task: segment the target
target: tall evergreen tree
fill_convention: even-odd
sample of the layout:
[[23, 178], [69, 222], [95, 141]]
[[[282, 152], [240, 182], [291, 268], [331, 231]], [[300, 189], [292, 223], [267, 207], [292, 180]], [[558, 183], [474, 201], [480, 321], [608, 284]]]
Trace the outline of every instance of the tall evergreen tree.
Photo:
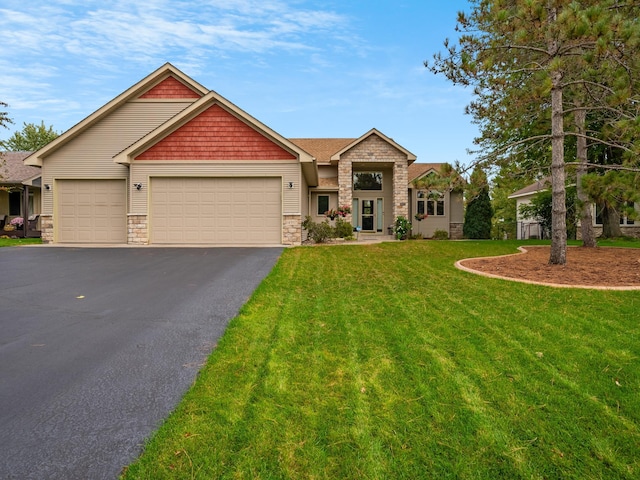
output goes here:
[[471, 175], [470, 181], [467, 188], [467, 203], [464, 220], [463, 229], [463, 233], [466, 238], [477, 239], [487, 239], [491, 238], [491, 234], [493, 211], [489, 194], [489, 186], [485, 172], [477, 165]]
[[[477, 141], [490, 161], [508, 161], [531, 148], [551, 151], [549, 160], [552, 182], [553, 223], [550, 264], [566, 264], [565, 141], [568, 135], [624, 146], [628, 151], [640, 147], [631, 140], [636, 137], [640, 122], [637, 115], [640, 104], [637, 88], [638, 68], [638, 48], [640, 44], [639, 3], [631, 1], [612, 0], [471, 0], [472, 9], [470, 15], [462, 12], [458, 15], [459, 44], [451, 46], [446, 42], [447, 54], [435, 54], [433, 64], [425, 63], [433, 72], [443, 74], [454, 83], [473, 86], [476, 99], [466, 109], [481, 127], [481, 136]], [[576, 110], [599, 113], [606, 122], [605, 135], [592, 136], [588, 133], [565, 129], [565, 125]], [[572, 101], [577, 99], [583, 102], [576, 106]]]

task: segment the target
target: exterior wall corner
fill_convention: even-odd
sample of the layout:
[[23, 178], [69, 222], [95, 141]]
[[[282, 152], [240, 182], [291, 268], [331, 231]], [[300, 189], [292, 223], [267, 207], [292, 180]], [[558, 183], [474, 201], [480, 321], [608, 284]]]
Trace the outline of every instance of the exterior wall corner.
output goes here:
[[297, 246], [302, 244], [302, 224], [301, 215], [283, 215], [282, 241], [284, 245]]

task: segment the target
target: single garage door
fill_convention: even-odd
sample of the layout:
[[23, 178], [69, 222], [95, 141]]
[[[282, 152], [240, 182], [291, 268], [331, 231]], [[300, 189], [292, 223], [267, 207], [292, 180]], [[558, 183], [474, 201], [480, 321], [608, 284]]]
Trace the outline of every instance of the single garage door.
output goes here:
[[282, 232], [281, 197], [281, 178], [164, 178], [151, 178], [151, 203], [150, 214], [151, 242], [158, 244], [256, 245], [280, 244]]
[[57, 243], [127, 243], [126, 216], [126, 180], [56, 180], [57, 214]]

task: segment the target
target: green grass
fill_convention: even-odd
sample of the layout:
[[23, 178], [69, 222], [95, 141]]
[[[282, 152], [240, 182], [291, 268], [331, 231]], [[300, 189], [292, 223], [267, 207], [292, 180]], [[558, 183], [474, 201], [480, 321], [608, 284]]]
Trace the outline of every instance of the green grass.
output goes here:
[[185, 399], [145, 447], [145, 453], [123, 474], [126, 479], [301, 479], [407, 479], [426, 478], [479, 479], [609, 479], [640, 478], [640, 292], [557, 289], [481, 277], [454, 269], [453, 262], [460, 258], [511, 253], [523, 242], [414, 242], [288, 249], [227, 330]]
[[18, 238], [14, 239], [8, 238], [0, 238], [0, 247], [7, 247], [23, 245], [32, 244], [41, 244], [41, 238]]

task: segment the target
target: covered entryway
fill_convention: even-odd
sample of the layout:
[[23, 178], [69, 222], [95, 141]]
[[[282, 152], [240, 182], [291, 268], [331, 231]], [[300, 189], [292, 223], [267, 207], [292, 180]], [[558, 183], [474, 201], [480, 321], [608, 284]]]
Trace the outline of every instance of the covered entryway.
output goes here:
[[57, 203], [57, 243], [127, 243], [126, 200], [127, 196], [126, 181], [122, 180], [57, 180], [54, 186]]
[[253, 245], [273, 245], [282, 243], [282, 181], [280, 177], [240, 178], [195, 178], [155, 177], [151, 179], [150, 218], [150, 242], [157, 244]]

